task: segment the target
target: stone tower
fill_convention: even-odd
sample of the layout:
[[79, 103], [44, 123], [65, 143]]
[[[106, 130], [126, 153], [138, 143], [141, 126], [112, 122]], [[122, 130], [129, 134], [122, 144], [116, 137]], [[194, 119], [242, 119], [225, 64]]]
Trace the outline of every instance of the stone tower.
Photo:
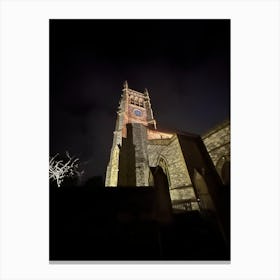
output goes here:
[[[128, 84], [125, 80], [117, 113], [117, 117], [112, 146], [109, 164], [107, 168], [105, 186], [113, 186], [124, 185], [137, 186], [148, 186], [149, 169], [146, 142], [146, 127], [156, 128], [156, 122], [153, 115], [148, 91], [145, 89], [144, 93], [139, 92], [128, 88]], [[123, 152], [123, 157], [120, 153], [121, 148]], [[130, 136], [128, 141], [128, 136]]]
[[109, 187], [138, 186], [154, 186], [152, 168], [159, 166], [165, 174], [168, 180], [169, 192], [173, 209], [188, 210], [196, 210], [199, 208], [198, 199], [191, 176], [186, 163], [186, 157], [182, 149], [186, 146], [183, 142], [184, 136], [178, 134], [173, 132], [158, 130], [156, 124], [151, 106], [149, 94], [147, 90], [142, 93], [129, 88], [127, 82], [124, 82], [123, 89], [117, 113], [116, 127], [113, 133], [113, 142], [111, 150], [110, 159], [107, 168], [105, 186]]
[[113, 133], [113, 142], [111, 150], [110, 159], [107, 167], [105, 187], [155, 187], [158, 189], [161, 185], [159, 178], [155, 173], [155, 170], [161, 170], [161, 174], [166, 177], [167, 186], [169, 193], [173, 211], [184, 211], [203, 210], [213, 212], [219, 211], [222, 214], [222, 205], [219, 200], [220, 195], [220, 191], [219, 187], [222, 183], [207, 149], [201, 137], [198, 135], [185, 132], [169, 131], [158, 129], [154, 118], [148, 91], [146, 90], [142, 93], [129, 88], [127, 82], [125, 82], [123, 88], [117, 113], [116, 127]]

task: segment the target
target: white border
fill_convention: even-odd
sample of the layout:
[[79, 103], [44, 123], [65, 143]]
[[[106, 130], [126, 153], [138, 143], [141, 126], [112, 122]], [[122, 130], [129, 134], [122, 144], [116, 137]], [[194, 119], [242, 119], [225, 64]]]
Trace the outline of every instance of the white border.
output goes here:
[[[110, 1], [21, 1], [1, 1], [1, 177], [1, 279], [133, 279], [279, 279], [279, 125], [279, 1], [273, 1]], [[47, 182], [48, 148], [48, 22], [49, 18], [231, 18], [232, 60], [232, 84], [231, 99], [232, 121], [232, 256], [231, 264], [171, 264], [167, 265], [109, 264], [105, 265], [73, 264], [56, 265], [48, 263], [48, 189]]]

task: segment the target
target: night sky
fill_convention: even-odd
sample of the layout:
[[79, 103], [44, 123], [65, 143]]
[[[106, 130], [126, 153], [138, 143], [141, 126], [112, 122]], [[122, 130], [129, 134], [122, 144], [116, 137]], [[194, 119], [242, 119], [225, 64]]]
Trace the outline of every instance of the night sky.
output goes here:
[[123, 82], [127, 79], [129, 87], [142, 92], [144, 88], [148, 89], [155, 118], [159, 127], [184, 131], [193, 133], [202, 134], [230, 117], [230, 20], [50, 20], [50, 156], [67, 151], [72, 155], [79, 157], [85, 172], [85, 179], [99, 175], [104, 177], [109, 159], [116, 119], [116, 112], [122, 90]]

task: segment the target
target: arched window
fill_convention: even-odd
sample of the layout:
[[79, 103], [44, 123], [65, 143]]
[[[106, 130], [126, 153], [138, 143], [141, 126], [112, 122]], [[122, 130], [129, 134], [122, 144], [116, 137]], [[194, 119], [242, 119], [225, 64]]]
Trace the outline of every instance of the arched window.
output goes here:
[[230, 183], [230, 156], [228, 155], [224, 155], [217, 161], [216, 165], [216, 169], [221, 178], [224, 185], [229, 185]]
[[168, 165], [166, 159], [161, 156], [159, 159], [158, 164], [162, 169], [166, 176], [168, 180], [169, 188], [171, 184], [170, 179], [169, 173], [168, 170]]
[[139, 106], [139, 98], [137, 97], [135, 97], [135, 105]]
[[131, 104], [135, 104], [134, 97], [132, 95], [130, 98], [130, 102]]
[[143, 99], [141, 97], [139, 100], [139, 105], [140, 107], [144, 107], [143, 103]]

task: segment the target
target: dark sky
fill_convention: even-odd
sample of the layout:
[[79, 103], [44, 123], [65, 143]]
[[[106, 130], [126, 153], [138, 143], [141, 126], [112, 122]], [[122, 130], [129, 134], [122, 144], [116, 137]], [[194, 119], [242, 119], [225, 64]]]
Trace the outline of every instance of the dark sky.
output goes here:
[[230, 114], [230, 20], [50, 20], [50, 155], [57, 153], [63, 153], [67, 150], [73, 155], [79, 157], [83, 165], [87, 178], [98, 175], [104, 176], [109, 158], [116, 118], [116, 112], [122, 89], [123, 82], [127, 80], [130, 88], [141, 91], [145, 88], [149, 90], [154, 116], [160, 128], [175, 129], [198, 134], [203, 134], [216, 125], [229, 118]]

